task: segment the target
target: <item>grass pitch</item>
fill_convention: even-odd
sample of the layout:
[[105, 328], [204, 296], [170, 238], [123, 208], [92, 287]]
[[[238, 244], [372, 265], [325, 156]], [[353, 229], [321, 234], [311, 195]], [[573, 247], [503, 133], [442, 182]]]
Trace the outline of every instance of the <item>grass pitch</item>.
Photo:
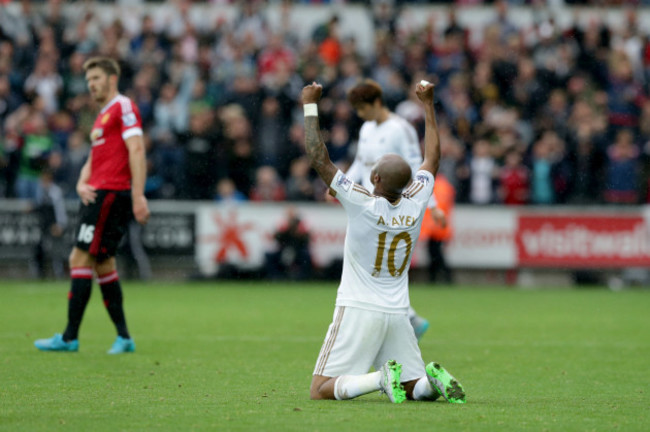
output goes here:
[[420, 344], [425, 361], [438, 360], [464, 384], [468, 397], [467, 405], [415, 402], [394, 405], [377, 393], [346, 402], [308, 400], [308, 390], [316, 357], [333, 313], [336, 283], [272, 284], [263, 282], [163, 283], [140, 284], [128, 281], [124, 284], [127, 318], [138, 347], [135, 355], [111, 356], [105, 354], [116, 336], [95, 286], [81, 331], [79, 353], [42, 353], [33, 348], [33, 340], [61, 332], [65, 324], [67, 283], [1, 283], [0, 288], [0, 431], [186, 431], [197, 430], [240, 431], [416, 431], [435, 430], [458, 431], [644, 431], [650, 429], [650, 291], [614, 292], [602, 290], [550, 290], [528, 291], [459, 287], [445, 289], [415, 284], [411, 294], [413, 306], [432, 323]]

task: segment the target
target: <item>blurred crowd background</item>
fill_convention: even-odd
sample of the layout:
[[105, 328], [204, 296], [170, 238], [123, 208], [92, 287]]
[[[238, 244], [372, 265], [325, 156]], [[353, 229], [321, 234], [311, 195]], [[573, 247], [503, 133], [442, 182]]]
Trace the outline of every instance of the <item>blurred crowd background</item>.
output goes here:
[[[53, 177], [66, 198], [76, 198], [75, 184], [89, 151], [89, 132], [97, 111], [88, 97], [82, 64], [91, 55], [106, 55], [118, 59], [122, 68], [120, 91], [137, 102], [144, 125], [148, 156], [147, 196], [153, 199], [288, 201], [322, 201], [326, 188], [310, 168], [303, 149], [303, 116], [299, 98], [303, 84], [316, 81], [324, 85], [324, 97], [320, 105], [321, 125], [332, 160], [344, 169], [353, 161], [360, 122], [346, 100], [346, 92], [362, 78], [373, 78], [383, 87], [385, 105], [414, 124], [423, 136], [423, 113], [412, 89], [422, 78], [435, 82], [442, 148], [441, 171], [455, 188], [457, 202], [476, 204], [637, 204], [649, 202], [650, 142], [650, 38], [638, 19], [638, 8], [624, 9], [624, 26], [610, 26], [606, 17], [568, 26], [558, 26], [546, 1], [490, 2], [491, 23], [476, 29], [460, 23], [456, 10], [483, 1], [461, 1], [435, 12], [446, 14], [443, 27], [433, 15], [418, 26], [399, 25], [411, 5], [423, 2], [375, 1], [362, 3], [371, 17], [372, 55], [359, 48], [358, 40], [340, 32], [341, 9], [313, 27], [307, 40], [298, 37], [291, 22], [294, 7], [310, 2], [270, 2], [281, 10], [281, 26], [272, 29], [266, 18], [267, 2], [210, 2], [215, 7], [226, 4], [237, 9], [234, 18], [197, 25], [190, 13], [194, 3], [181, 0], [166, 5], [174, 12], [164, 16], [145, 13], [130, 19], [127, 27], [119, 15], [107, 22], [88, 2], [79, 2], [74, 14], [64, 13], [64, 1], [0, 3], [0, 197], [34, 199], [42, 173]], [[512, 5], [526, 5], [537, 12], [529, 25], [511, 18]], [[565, 2], [569, 4], [618, 5], [622, 2]]]

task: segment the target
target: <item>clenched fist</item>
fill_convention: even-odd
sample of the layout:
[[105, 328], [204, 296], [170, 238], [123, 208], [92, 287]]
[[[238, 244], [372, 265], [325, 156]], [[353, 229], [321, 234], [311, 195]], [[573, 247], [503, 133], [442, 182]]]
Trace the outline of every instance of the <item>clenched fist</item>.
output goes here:
[[313, 82], [312, 84], [306, 86], [302, 89], [301, 98], [303, 104], [316, 103], [320, 100], [322, 93], [322, 85]]

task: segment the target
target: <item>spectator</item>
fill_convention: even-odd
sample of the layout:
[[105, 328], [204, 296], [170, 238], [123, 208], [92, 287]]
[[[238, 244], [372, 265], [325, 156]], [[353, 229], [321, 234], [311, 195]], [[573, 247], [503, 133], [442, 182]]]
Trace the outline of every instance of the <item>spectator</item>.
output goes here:
[[255, 183], [250, 193], [250, 199], [253, 201], [282, 201], [286, 199], [286, 194], [284, 186], [275, 168], [268, 166], [263, 166], [257, 169]]
[[338, 122], [333, 125], [331, 131], [330, 138], [327, 143], [327, 147], [331, 160], [335, 163], [348, 160], [350, 150], [350, 144], [349, 129], [345, 124]]
[[20, 105], [20, 100], [17, 94], [11, 90], [10, 81], [8, 75], [0, 75], [0, 124], [4, 123], [5, 118], [12, 112], [16, 110]]
[[617, 133], [615, 141], [607, 150], [606, 181], [604, 196], [606, 202], [613, 204], [634, 204], [638, 202], [638, 177], [640, 173], [640, 168], [639, 159], [640, 153], [637, 146], [633, 143], [633, 135], [631, 131], [627, 129], [622, 129]]
[[63, 192], [66, 199], [77, 199], [76, 184], [83, 166], [88, 158], [90, 146], [81, 130], [76, 130], [69, 135], [67, 142], [66, 149], [62, 154], [61, 161], [56, 168], [55, 177]]
[[182, 189], [184, 159], [186, 155], [179, 144], [178, 136], [187, 133], [189, 115], [188, 106], [196, 79], [196, 73], [188, 67], [183, 75], [180, 88], [169, 82], [163, 84], [159, 97], [154, 104], [153, 109], [154, 126], [151, 131], [151, 139], [155, 140], [154, 150], [157, 161], [157, 167], [159, 175], [167, 190], [164, 196], [171, 197], [176, 192]]
[[49, 169], [44, 169], [40, 175], [33, 202], [33, 210], [38, 216], [40, 232], [39, 240], [34, 249], [33, 262], [33, 270], [37, 278], [44, 278], [47, 274], [46, 261], [50, 260], [54, 277], [58, 279], [64, 277], [64, 261], [67, 257], [64, 235], [68, 220], [65, 207], [65, 203], [62, 190], [54, 182], [53, 172]]
[[213, 198], [214, 190], [218, 177], [224, 170], [222, 165], [224, 160], [222, 149], [219, 145], [220, 141], [219, 131], [213, 126], [214, 116], [211, 111], [193, 113], [190, 118], [190, 125], [188, 131], [179, 135], [179, 141], [184, 151], [184, 170], [183, 174], [185, 182], [183, 195], [187, 198], [209, 200]]
[[315, 198], [315, 192], [313, 182], [310, 178], [310, 173], [311, 167], [308, 159], [303, 156], [292, 161], [290, 170], [290, 174], [286, 184], [287, 199], [291, 201], [313, 201]]
[[[455, 198], [455, 191], [451, 183], [447, 180], [445, 176], [439, 172], [436, 176], [434, 187], [434, 195], [437, 205], [435, 208], [427, 208], [423, 220], [420, 237], [427, 240], [427, 248], [430, 260], [429, 267], [429, 280], [433, 282], [441, 275], [444, 283], [450, 284], [453, 282], [452, 273], [445, 258], [444, 247], [451, 239], [453, 235], [452, 221]], [[436, 212], [440, 212], [442, 214], [434, 216]]]
[[296, 62], [295, 55], [291, 49], [285, 43], [282, 34], [275, 34], [270, 37], [267, 45], [258, 56], [258, 66], [259, 80], [264, 84], [266, 84], [274, 79], [274, 75], [284, 68], [291, 70], [295, 68]]
[[463, 36], [456, 33], [450, 33], [445, 35], [441, 44], [435, 46], [433, 51], [428, 58], [428, 63], [427, 72], [431, 74], [435, 74], [439, 79], [441, 86], [446, 86], [450, 77], [461, 70], [466, 67], [467, 60], [464, 51], [464, 40]]
[[532, 154], [531, 191], [531, 202], [535, 204], [551, 204], [555, 202], [555, 193], [553, 185], [552, 172], [552, 145], [548, 138], [543, 137], [534, 143]]
[[313, 268], [309, 249], [310, 243], [310, 238], [308, 230], [293, 208], [289, 208], [287, 212], [287, 218], [274, 234], [274, 239], [277, 243], [276, 250], [266, 253], [265, 264], [266, 276], [271, 279], [282, 279], [287, 278], [293, 280], [304, 280], [309, 278], [312, 274]]
[[469, 165], [470, 171], [470, 189], [469, 194], [470, 202], [474, 204], [489, 204], [494, 201], [493, 180], [496, 174], [496, 164], [490, 153], [490, 143], [485, 139], [476, 141], [473, 146], [471, 160]]
[[84, 98], [87, 93], [87, 85], [85, 79], [85, 73], [83, 69], [83, 65], [86, 59], [83, 53], [76, 50], [70, 57], [68, 61], [62, 78], [63, 82], [62, 96], [62, 100], [67, 101], [77, 98]]
[[20, 164], [15, 188], [16, 198], [36, 200], [37, 191], [40, 174], [47, 167], [49, 162], [48, 158], [54, 149], [54, 142], [48, 130], [46, 122], [42, 116], [36, 114], [27, 120], [28, 123], [24, 126], [24, 143], [21, 149]]
[[222, 203], [229, 204], [237, 203], [242, 202], [247, 200], [246, 196], [241, 192], [237, 190], [235, 184], [233, 180], [229, 178], [222, 178], [217, 184], [216, 188], [215, 201]]
[[440, 160], [439, 171], [452, 185], [456, 192], [460, 187], [461, 179], [463, 176], [461, 172], [465, 163], [465, 146], [453, 135], [451, 130], [444, 122], [439, 123], [439, 132], [441, 148], [441, 156]]
[[235, 20], [233, 24], [235, 31], [235, 38], [238, 42], [243, 44], [256, 51], [265, 46], [269, 39], [269, 30], [264, 16], [260, 11], [261, 2], [252, 1], [242, 2], [242, 7], [239, 15]]
[[500, 40], [503, 42], [510, 38], [510, 36], [516, 35], [518, 31], [517, 27], [512, 21], [509, 17], [509, 5], [507, 0], [497, 0], [495, 4], [497, 16], [494, 22], [498, 27], [500, 31]]
[[43, 99], [44, 107], [44, 111], [48, 114], [54, 113], [58, 108], [58, 98], [63, 89], [63, 80], [56, 70], [55, 62], [51, 59], [46, 57], [39, 57], [35, 67], [34, 72], [30, 74], [25, 82], [24, 89], [26, 93], [34, 93]]
[[271, 97], [267, 97], [262, 102], [260, 121], [257, 129], [258, 155], [258, 160], [261, 165], [268, 165], [280, 168], [284, 163], [286, 156], [286, 150], [284, 147], [286, 133], [285, 120], [282, 115], [280, 105], [278, 99]]
[[544, 136], [549, 140], [551, 147], [551, 159], [553, 163], [551, 175], [553, 180], [553, 185], [556, 203], [565, 204], [570, 194], [574, 179], [575, 169], [566, 149], [566, 143], [563, 139], [559, 137], [557, 131], [552, 130], [544, 132]]
[[522, 155], [519, 149], [515, 148], [511, 148], [506, 154], [505, 159], [505, 165], [500, 171], [500, 194], [501, 202], [507, 205], [522, 205], [527, 203], [529, 198], [530, 176], [529, 170], [523, 163]]
[[235, 140], [231, 147], [228, 159], [228, 174], [233, 180], [237, 188], [246, 196], [248, 196], [252, 187], [256, 168], [255, 157], [253, 150], [253, 146], [249, 138], [240, 138]]
[[640, 84], [634, 80], [632, 65], [630, 61], [625, 54], [619, 52], [615, 52], [611, 54], [610, 63], [610, 75], [607, 88], [608, 112], [609, 112], [608, 121], [610, 125], [610, 136], [614, 136], [617, 131], [622, 128], [634, 128], [638, 126], [638, 119], [644, 95]]
[[333, 15], [328, 21], [317, 26], [315, 28], [312, 33], [311, 38], [315, 43], [315, 44], [319, 45], [332, 33], [332, 29], [338, 27], [339, 23], [339, 18], [337, 15]]
[[328, 33], [325, 39], [319, 44], [318, 49], [319, 55], [321, 59], [326, 65], [335, 66], [339, 64], [342, 56], [342, 44], [338, 32], [338, 26], [333, 25], [328, 28]]
[[70, 112], [63, 110], [59, 110], [49, 117], [49, 130], [54, 141], [54, 147], [59, 150], [66, 150], [67, 142], [70, 135], [75, 130], [75, 121]]
[[578, 128], [573, 138], [575, 141], [572, 159], [573, 159], [575, 177], [569, 198], [567, 203], [574, 204], [597, 204], [602, 198], [603, 183], [606, 158], [605, 153], [596, 146], [596, 138], [594, 135], [592, 126], [587, 123], [578, 123]]

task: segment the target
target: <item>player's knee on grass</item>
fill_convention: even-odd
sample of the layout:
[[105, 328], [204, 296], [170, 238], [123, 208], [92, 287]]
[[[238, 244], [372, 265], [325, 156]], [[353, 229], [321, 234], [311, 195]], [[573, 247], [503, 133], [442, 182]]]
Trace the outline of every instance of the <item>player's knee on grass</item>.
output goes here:
[[334, 394], [334, 383], [335, 379], [333, 378], [321, 376], [314, 376], [310, 388], [310, 399], [314, 400], [331, 399], [335, 399]]
[[406, 395], [409, 400], [413, 400], [413, 392], [415, 385], [416, 384], [418, 380], [410, 380], [412, 381], [403, 382], [402, 384], [406, 393]]

